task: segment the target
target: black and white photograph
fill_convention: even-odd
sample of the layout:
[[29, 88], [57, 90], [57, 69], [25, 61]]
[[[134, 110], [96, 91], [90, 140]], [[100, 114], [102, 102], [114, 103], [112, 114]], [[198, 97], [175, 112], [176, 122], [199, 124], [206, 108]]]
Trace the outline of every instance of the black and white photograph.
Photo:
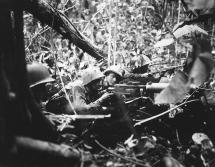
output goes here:
[[215, 0], [0, 0], [0, 167], [215, 167], [215, 19]]

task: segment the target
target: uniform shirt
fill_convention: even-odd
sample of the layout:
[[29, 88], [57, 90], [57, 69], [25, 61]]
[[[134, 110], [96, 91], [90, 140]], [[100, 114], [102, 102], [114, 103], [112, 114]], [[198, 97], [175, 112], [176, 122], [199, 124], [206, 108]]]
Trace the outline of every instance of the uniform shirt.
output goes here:
[[76, 81], [76, 84], [75, 82], [70, 90], [70, 99], [77, 114], [87, 115], [90, 114], [102, 114], [101, 111], [102, 108], [100, 103], [98, 100], [99, 96], [96, 92], [92, 92], [88, 91], [85, 87], [80, 81]]

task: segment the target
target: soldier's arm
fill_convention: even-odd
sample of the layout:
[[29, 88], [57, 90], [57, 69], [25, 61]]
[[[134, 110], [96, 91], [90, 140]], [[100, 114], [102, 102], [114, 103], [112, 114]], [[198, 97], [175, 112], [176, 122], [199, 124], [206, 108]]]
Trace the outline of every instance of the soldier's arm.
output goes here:
[[98, 114], [100, 113], [101, 115], [102, 106], [101, 108], [100, 102], [101, 101], [97, 100], [91, 103], [87, 104], [86, 100], [86, 96], [83, 88], [79, 87], [80, 86], [75, 86], [73, 89], [73, 103], [75, 111], [79, 114]]

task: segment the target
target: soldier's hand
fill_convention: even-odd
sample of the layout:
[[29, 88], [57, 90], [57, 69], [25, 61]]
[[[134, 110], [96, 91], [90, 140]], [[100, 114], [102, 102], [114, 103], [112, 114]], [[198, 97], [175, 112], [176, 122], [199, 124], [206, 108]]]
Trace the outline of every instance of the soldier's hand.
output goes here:
[[147, 73], [143, 73], [145, 74], [141, 74], [141, 77], [146, 78], [150, 75]]
[[164, 77], [165, 73], [167, 72], [165, 71], [161, 71], [160, 73], [160, 77]]
[[114, 94], [115, 93], [111, 93], [107, 92], [103, 94], [99, 99], [99, 100], [101, 103], [105, 101], [106, 100], [110, 99]]

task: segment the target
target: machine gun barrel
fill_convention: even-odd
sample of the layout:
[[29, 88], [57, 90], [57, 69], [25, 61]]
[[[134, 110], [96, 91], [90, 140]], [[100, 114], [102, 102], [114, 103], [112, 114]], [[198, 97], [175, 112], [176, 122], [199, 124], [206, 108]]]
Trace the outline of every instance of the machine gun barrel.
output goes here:
[[147, 84], [146, 87], [146, 91], [155, 92], [159, 92], [166, 88], [169, 84], [170, 83], [153, 83], [151, 84]]
[[136, 85], [122, 84], [118, 84], [114, 85], [113, 91], [114, 89], [117, 90], [120, 88], [129, 89], [136, 88], [143, 89], [150, 92], [155, 92], [153, 93], [159, 92], [161, 91], [169, 85], [169, 83], [151, 83], [153, 84], [140, 85]]

